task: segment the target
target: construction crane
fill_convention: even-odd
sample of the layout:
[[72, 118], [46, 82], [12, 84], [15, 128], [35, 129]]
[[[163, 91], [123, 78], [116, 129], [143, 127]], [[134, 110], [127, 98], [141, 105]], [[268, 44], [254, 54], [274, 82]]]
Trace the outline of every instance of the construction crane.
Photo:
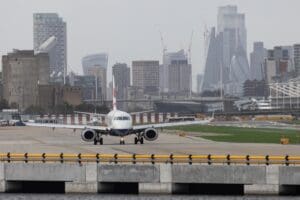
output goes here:
[[[159, 30], [160, 37], [161, 41], [162, 49], [162, 63], [163, 77], [166, 73], [166, 67], [164, 66], [165, 64], [165, 56], [167, 51], [167, 47], [164, 41], [164, 39], [161, 31]], [[161, 92], [164, 90], [166, 83], [165, 85], [165, 80], [163, 79], [161, 80], [163, 81], [161, 86], [161, 81], [160, 79], [159, 96], [161, 96]]]
[[167, 47], [164, 42], [163, 36], [161, 31], [159, 30], [161, 42], [162, 47], [163, 59], [167, 51]]
[[192, 31], [190, 39], [190, 42], [188, 48], [188, 59], [190, 65], [191, 63], [191, 51], [192, 43], [193, 35], [194, 31]]
[[[194, 31], [192, 29], [192, 31], [189, 44], [188, 49], [188, 64], [191, 65], [191, 54], [192, 40]], [[191, 72], [190, 79], [190, 86], [189, 97], [191, 100], [192, 96], [192, 74]]]

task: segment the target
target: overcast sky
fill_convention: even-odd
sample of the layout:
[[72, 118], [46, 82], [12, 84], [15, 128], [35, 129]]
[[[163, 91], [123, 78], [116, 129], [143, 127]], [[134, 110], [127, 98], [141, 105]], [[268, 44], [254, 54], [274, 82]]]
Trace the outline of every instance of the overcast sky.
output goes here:
[[193, 76], [203, 71], [203, 51], [204, 47], [203, 38], [204, 26], [211, 27], [216, 25], [218, 6], [232, 4], [238, 6], [239, 12], [246, 13], [246, 25], [248, 33], [248, 53], [252, 48], [252, 42], [257, 41], [263, 41], [268, 49], [276, 45], [291, 45], [295, 43], [300, 43], [300, 0], [295, 0], [0, 0], [0, 55], [6, 54], [14, 48], [21, 49], [33, 49], [33, 29], [32, 14], [36, 12], [57, 12], [67, 23], [68, 51], [68, 63], [69, 69], [81, 73], [81, 58], [86, 55], [101, 52], [109, 52], [109, 69], [115, 62], [126, 62], [130, 66], [132, 60], [141, 59], [155, 59], [161, 61], [162, 53], [162, 47], [160, 39], [159, 30], [162, 32], [168, 51], [176, 51], [182, 48], [187, 49], [189, 44], [192, 30], [194, 30], [194, 35], [192, 43], [192, 54]]

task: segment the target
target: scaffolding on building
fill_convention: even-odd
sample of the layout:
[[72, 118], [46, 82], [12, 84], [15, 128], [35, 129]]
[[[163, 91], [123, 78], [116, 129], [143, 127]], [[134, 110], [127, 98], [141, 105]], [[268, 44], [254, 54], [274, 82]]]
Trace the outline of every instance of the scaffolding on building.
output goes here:
[[292, 79], [286, 82], [282, 82], [270, 83], [269, 86], [269, 90], [270, 98], [272, 102], [272, 106], [281, 109], [287, 108], [291, 109], [296, 108], [300, 108], [300, 77]]

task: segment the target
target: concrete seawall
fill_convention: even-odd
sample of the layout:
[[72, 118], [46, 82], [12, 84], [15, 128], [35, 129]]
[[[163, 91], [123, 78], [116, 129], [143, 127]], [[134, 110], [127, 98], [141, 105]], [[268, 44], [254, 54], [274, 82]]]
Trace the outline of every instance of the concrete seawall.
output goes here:
[[209, 165], [165, 164], [131, 164], [73, 163], [16, 163], [0, 163], [0, 192], [25, 192], [33, 190], [35, 192], [48, 191], [52, 188], [61, 187], [56, 191], [68, 193], [99, 193], [103, 192], [118, 193], [158, 193], [162, 194], [183, 193], [219, 194], [299, 194], [300, 178], [300, 167], [296, 166], [266, 165], [262, 166], [232, 165]]

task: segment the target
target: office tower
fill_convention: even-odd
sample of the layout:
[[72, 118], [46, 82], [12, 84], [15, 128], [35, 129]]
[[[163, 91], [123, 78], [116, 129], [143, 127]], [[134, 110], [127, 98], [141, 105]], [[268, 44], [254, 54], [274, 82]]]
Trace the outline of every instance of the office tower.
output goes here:
[[2, 56], [2, 66], [3, 70], [2, 74], [3, 78], [3, 93], [4, 97], [8, 102], [10, 104], [17, 104], [19, 109], [23, 111], [31, 105], [36, 106], [38, 103], [38, 91], [39, 85], [45, 85], [49, 83], [49, 58], [47, 53], [43, 53], [35, 54], [33, 50], [14, 50], [13, 52], [6, 55]]
[[70, 105], [76, 106], [82, 104], [82, 88], [80, 87], [76, 87], [68, 85], [54, 84], [49, 84], [47, 85], [39, 85], [38, 90], [38, 105], [39, 107], [44, 109], [46, 112], [51, 113], [56, 112], [56, 114], [59, 114], [66, 113], [67, 110], [63, 109], [58, 110], [56, 109], [52, 109], [56, 106], [61, 106], [65, 104], [66, 103]]
[[76, 87], [80, 87], [82, 90], [82, 97], [84, 101], [91, 102], [95, 101], [96, 99], [100, 99], [100, 95], [98, 91], [101, 91], [100, 80], [96, 77], [92, 75], [78, 75], [72, 72], [68, 75], [69, 83], [70, 85]]
[[199, 94], [201, 93], [202, 85], [203, 78], [203, 74], [197, 74], [197, 90], [196, 90], [198, 95]]
[[228, 53], [231, 53], [230, 50], [233, 50], [239, 46], [243, 47], [242, 48], [245, 52], [247, 55], [247, 32], [245, 24], [245, 14], [241, 13], [238, 13], [238, 9], [237, 6], [229, 5], [225, 6], [219, 7], [218, 11], [217, 28], [218, 34], [223, 33], [225, 38], [224, 43], [226, 43], [230, 46], [225, 46], [223, 47], [227, 48]]
[[112, 72], [114, 77], [116, 92], [116, 98], [122, 100], [127, 99], [127, 89], [130, 85], [130, 69], [127, 65], [126, 63], [116, 63], [112, 68]]
[[264, 46], [263, 42], [254, 42], [253, 47], [253, 51], [250, 55], [250, 65], [251, 79], [254, 80], [263, 80], [264, 78], [264, 71], [263, 67], [264, 61], [267, 56], [267, 51], [264, 47]]
[[92, 67], [89, 67], [87, 71], [87, 75], [92, 76], [93, 76], [97, 79], [98, 79], [97, 83], [99, 83], [99, 86], [96, 87], [100, 89], [101, 90], [97, 90], [96, 99], [96, 100], [101, 102], [106, 101], [107, 83], [107, 69], [97, 65], [96, 65]]
[[159, 61], [145, 60], [141, 60], [139, 61], [132, 61], [132, 80], [133, 86], [137, 87], [142, 88], [145, 94], [156, 95], [159, 93]]
[[300, 44], [294, 44], [293, 48], [294, 58], [294, 62], [295, 70], [299, 76], [300, 72]]
[[177, 52], [168, 52], [164, 54], [163, 59], [163, 63], [160, 67], [160, 84], [161, 92], [168, 92], [169, 90], [169, 65], [170, 65], [172, 61], [181, 60], [187, 60], [187, 56], [184, 51], [185, 50], [181, 50]]
[[88, 55], [82, 58], [82, 62], [83, 74], [85, 75], [89, 74], [88, 73], [89, 68], [96, 66], [97, 66], [108, 69], [107, 68], [108, 62], [108, 55], [105, 53], [101, 53], [97, 54], [94, 54]]
[[166, 59], [166, 63], [168, 67], [168, 89], [170, 93], [177, 94], [187, 95], [190, 94], [191, 90], [191, 66], [188, 62], [188, 60], [184, 50], [174, 53], [169, 53]]
[[54, 37], [56, 38], [56, 42], [53, 48], [50, 49], [48, 53], [49, 54], [50, 70], [50, 81], [55, 82], [59, 81], [60, 82], [64, 81], [64, 77], [67, 73], [67, 36], [66, 23], [55, 13], [34, 13], [33, 16], [33, 33], [34, 51], [38, 52], [42, 44], [46, 42], [49, 38]]
[[243, 96], [243, 84], [245, 80], [250, 79], [249, 66], [247, 56], [247, 33], [245, 23], [245, 14], [238, 12], [237, 6], [227, 5], [228, 6], [219, 7], [217, 25], [218, 37], [222, 37], [220, 38], [222, 53], [222, 81], [224, 84], [224, 89], [225, 93], [234, 96]]
[[99, 80], [100, 87], [101, 89], [96, 96], [97, 98], [97, 100], [104, 101], [108, 98], [106, 97], [107, 87], [107, 73], [108, 55], [105, 53], [102, 53], [98, 54], [94, 54], [88, 55], [83, 58], [82, 59], [82, 66], [84, 75], [87, 75], [96, 76]]
[[[265, 74], [267, 82], [267, 83], [278, 82], [287, 81], [290, 77], [289, 72], [293, 71], [294, 69], [293, 64], [294, 58], [293, 47], [289, 46], [277, 46], [272, 49], [268, 51], [268, 55], [266, 60], [265, 61]], [[291, 76], [296, 76], [296, 74], [295, 74]]]
[[107, 91], [107, 101], [112, 101], [112, 98], [113, 94], [112, 96], [113, 89], [113, 85], [111, 80], [108, 84]]
[[222, 67], [222, 51], [221, 46], [220, 37], [217, 37], [215, 28], [213, 27], [210, 32], [210, 34], [208, 38], [208, 46], [207, 55], [205, 63], [205, 68], [203, 78], [202, 88], [202, 92], [207, 91], [213, 91], [217, 90], [221, 88], [221, 76], [220, 78]]
[[276, 71], [276, 62], [273, 58], [269, 58], [267, 59], [266, 59], [264, 64], [265, 70], [264, 68], [265, 74], [265, 79], [267, 83], [271, 83], [275, 81], [273, 80], [276, 76], [277, 72]]
[[218, 20], [217, 33], [214, 28], [211, 30], [210, 37], [206, 39], [209, 41], [205, 67], [204, 81], [202, 90], [224, 90], [225, 94], [232, 96], [243, 96], [243, 85], [244, 81], [250, 79], [249, 66], [247, 56], [247, 38], [245, 22], [245, 14], [238, 13], [237, 6], [225, 6], [223, 7], [219, 7], [218, 14]]

